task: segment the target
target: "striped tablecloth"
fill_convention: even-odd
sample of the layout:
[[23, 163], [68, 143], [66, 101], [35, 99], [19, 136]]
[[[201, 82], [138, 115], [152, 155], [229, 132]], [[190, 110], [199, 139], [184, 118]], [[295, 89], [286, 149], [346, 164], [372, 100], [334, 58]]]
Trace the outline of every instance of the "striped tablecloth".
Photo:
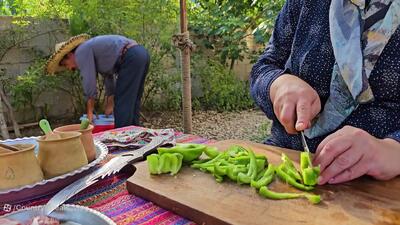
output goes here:
[[[121, 172], [117, 174], [100, 181], [81, 192], [66, 203], [75, 204], [86, 206], [101, 212], [109, 217], [118, 224], [122, 225], [151, 224], [194, 224], [194, 223], [184, 218], [162, 208], [161, 208], [153, 203], [128, 193], [126, 186], [126, 180], [132, 175], [127, 172]], [[184, 134], [177, 132], [176, 137], [177, 142], [184, 143], [208, 143], [212, 141], [197, 136]], [[47, 196], [39, 199], [29, 200], [23, 203], [21, 203], [19, 207], [26, 207], [44, 204], [53, 196]], [[132, 126], [113, 130], [114, 131], [123, 131], [132, 129], [137, 130], [142, 130], [146, 128]], [[0, 210], [0, 215], [5, 213], [4, 209]], [[95, 138], [102, 134], [100, 133], [94, 135]]]

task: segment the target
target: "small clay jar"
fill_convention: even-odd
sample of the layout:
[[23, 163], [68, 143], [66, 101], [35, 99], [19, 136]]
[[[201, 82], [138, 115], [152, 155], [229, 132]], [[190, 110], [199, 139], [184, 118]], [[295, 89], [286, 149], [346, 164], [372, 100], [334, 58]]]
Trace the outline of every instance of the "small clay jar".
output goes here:
[[34, 151], [35, 145], [31, 144], [20, 144], [16, 145], [10, 145], [19, 149], [19, 151], [7, 151], [3, 149], [0, 153], [0, 190], [6, 189], [10, 189], [26, 185], [33, 184], [37, 182], [42, 181], [44, 177], [38, 161], [35, 155]]
[[68, 132], [72, 131], [79, 132], [83, 135], [81, 135], [81, 140], [85, 150], [88, 161], [89, 162], [93, 161], [96, 157], [96, 152], [92, 134], [92, 131], [94, 127], [93, 125], [89, 125], [87, 129], [83, 130], [80, 129], [80, 124], [74, 124], [72, 125], [68, 125], [56, 128], [54, 131], [56, 133], [64, 132]]
[[63, 133], [58, 133], [61, 138], [59, 139], [46, 140], [46, 136], [43, 136], [38, 139], [39, 147], [39, 153], [38, 155], [39, 163], [42, 169], [45, 178], [48, 179], [61, 175], [65, 174], [81, 167], [88, 164], [88, 162], [84, 148], [82, 143], [80, 139], [81, 133], [77, 132], [61, 132]]

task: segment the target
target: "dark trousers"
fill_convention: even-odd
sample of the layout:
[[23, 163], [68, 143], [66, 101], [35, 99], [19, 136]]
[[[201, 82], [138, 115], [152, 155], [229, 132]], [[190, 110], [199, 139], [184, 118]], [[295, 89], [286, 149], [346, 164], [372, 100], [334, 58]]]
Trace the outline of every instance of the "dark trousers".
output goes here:
[[141, 99], [144, 89], [144, 85], [146, 74], [147, 74], [150, 62], [150, 57], [146, 49], [141, 44], [128, 49], [124, 55], [117, 70], [118, 75], [116, 85], [114, 104], [115, 127], [118, 128], [133, 125], [140, 125], [139, 121], [140, 113]]

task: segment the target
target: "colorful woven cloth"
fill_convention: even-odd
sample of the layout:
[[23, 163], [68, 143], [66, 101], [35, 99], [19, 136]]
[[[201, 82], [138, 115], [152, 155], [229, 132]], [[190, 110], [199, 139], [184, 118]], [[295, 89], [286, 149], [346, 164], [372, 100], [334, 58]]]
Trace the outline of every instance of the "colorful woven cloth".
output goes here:
[[[107, 178], [96, 183], [78, 194], [66, 203], [86, 206], [101, 212], [109, 217], [119, 225], [158, 224], [166, 225], [169, 224], [195, 224], [190, 221], [158, 206], [153, 203], [133, 195], [129, 194], [126, 188], [126, 180], [132, 175], [130, 171], [123, 171], [115, 175]], [[0, 216], [17, 209], [44, 204], [53, 196], [51, 195], [37, 199], [28, 200], [17, 205], [0, 205]], [[180, 143], [210, 143], [211, 141], [197, 136], [184, 134], [176, 131], [175, 135], [176, 141]], [[113, 130], [113, 132], [120, 132], [124, 131], [137, 132], [149, 130], [144, 128], [132, 126]], [[96, 139], [100, 137], [102, 133], [93, 135]]]
[[153, 130], [155, 129], [138, 130], [133, 130], [113, 131], [109, 131], [96, 135], [96, 139], [104, 143], [111, 151], [115, 150], [119, 150], [136, 149], [141, 147], [147, 144], [151, 141], [151, 137], [157, 136], [161, 136], [165, 139], [168, 140], [168, 144], [172, 144], [175, 145], [175, 137], [173, 129], [167, 129]]

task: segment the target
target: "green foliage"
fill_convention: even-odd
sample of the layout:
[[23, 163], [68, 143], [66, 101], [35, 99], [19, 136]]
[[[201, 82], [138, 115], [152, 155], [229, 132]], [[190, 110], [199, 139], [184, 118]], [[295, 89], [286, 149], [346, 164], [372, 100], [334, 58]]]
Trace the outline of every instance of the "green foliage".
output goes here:
[[[151, 66], [146, 81], [143, 103], [148, 110], [176, 110], [181, 109], [181, 76], [177, 51], [171, 44], [171, 36], [179, 31], [179, 1], [161, 0], [22, 0], [0, 0], [0, 12], [4, 15], [16, 15], [18, 25], [34, 24], [27, 17], [46, 19], [53, 18], [68, 19], [72, 35], [83, 33], [87, 33], [93, 36], [105, 34], [120, 34], [136, 40], [147, 48], [151, 55]], [[242, 60], [249, 51], [245, 40], [248, 35], [254, 34], [257, 42], [264, 43], [269, 38], [275, 17], [284, 0], [246, 0], [242, 1], [232, 0], [188, 0], [189, 25], [191, 29], [206, 47], [214, 50], [218, 58], [205, 59], [201, 52], [196, 54], [192, 59], [192, 75], [195, 85], [200, 85], [201, 89], [192, 99], [194, 109], [227, 110], [239, 110], [253, 107], [253, 103], [249, 95], [249, 89], [247, 83], [239, 80], [225, 66], [229, 61], [233, 66], [234, 60]], [[21, 75], [11, 89], [15, 106], [21, 108], [33, 108], [40, 93], [49, 90], [61, 90], [70, 96], [74, 104], [74, 111], [79, 115], [85, 107], [82, 92], [79, 73], [67, 73], [60, 76], [50, 77], [43, 74], [44, 59], [41, 59]], [[10, 46], [15, 46], [30, 38], [22, 32], [22, 37], [14, 40], [2, 39], [1, 50], [8, 51]], [[16, 37], [11, 30], [6, 36]], [[97, 106], [98, 110], [101, 105], [101, 100]], [[0, 59], [4, 52], [0, 51]], [[101, 82], [99, 88], [102, 93]]]
[[204, 95], [198, 98], [198, 100], [202, 108], [207, 110], [230, 111], [252, 108], [254, 105], [250, 95], [249, 86], [247, 82], [241, 81], [231, 72], [228, 69], [218, 62], [210, 59], [201, 61], [202, 60], [194, 58], [193, 67], [193, 77], [200, 77], [202, 89], [203, 89]]
[[44, 68], [47, 59], [39, 59], [35, 62], [22, 74], [8, 87], [10, 94], [11, 92], [13, 106], [18, 110], [31, 110], [34, 114], [36, 119], [43, 117], [47, 117], [46, 113], [48, 110], [48, 105], [46, 105], [44, 111], [38, 112], [38, 108], [37, 105], [39, 97], [44, 93], [49, 93], [49, 91], [60, 91], [68, 95], [71, 99], [74, 107], [75, 115], [79, 115], [82, 111], [83, 102], [81, 89], [75, 87], [80, 87], [80, 79], [78, 73], [70, 72], [64, 72], [55, 76], [50, 76], [46, 74]]
[[285, 0], [245, 0], [241, 1], [233, 0], [195, 0], [190, 9], [190, 27], [192, 31], [202, 39], [203, 45], [214, 50], [220, 58], [221, 63], [226, 64], [229, 60], [231, 68], [235, 60], [242, 60], [249, 51], [246, 40], [249, 35], [253, 34], [256, 42], [261, 43], [265, 43], [269, 38], [274, 24], [275, 18]]
[[71, 11], [71, 8], [69, 7], [68, 0], [0, 0], [0, 12], [4, 15], [13, 15], [21, 17], [50, 18], [67, 18]]
[[[194, 109], [203, 110], [232, 111], [253, 108], [254, 104], [250, 96], [247, 82], [238, 80], [231, 71], [217, 61], [212, 59], [205, 59], [200, 55], [194, 55], [191, 61], [192, 86], [200, 86], [200, 94], [194, 95], [192, 89], [192, 105]], [[146, 109], [161, 110], [177, 110], [181, 109], [181, 102], [182, 98], [181, 87], [181, 75], [179, 70], [159, 77], [155, 82], [152, 92], [154, 97], [146, 101], [144, 105]]]

